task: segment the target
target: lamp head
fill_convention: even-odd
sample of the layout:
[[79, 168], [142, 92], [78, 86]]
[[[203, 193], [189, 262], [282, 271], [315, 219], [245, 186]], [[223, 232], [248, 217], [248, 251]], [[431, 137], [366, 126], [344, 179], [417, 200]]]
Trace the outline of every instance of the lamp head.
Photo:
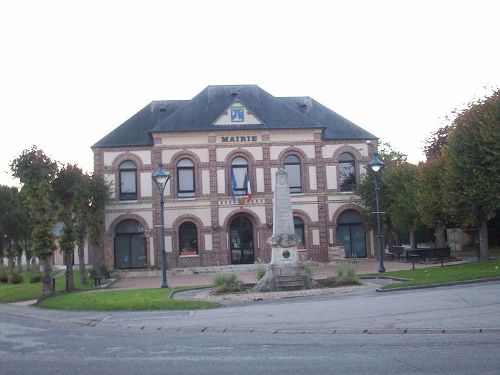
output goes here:
[[159, 164], [159, 166], [155, 173], [154, 173], [152, 177], [156, 184], [162, 194], [165, 188], [166, 184], [170, 178], [170, 173], [163, 168], [163, 164]]
[[378, 153], [375, 153], [372, 158], [372, 159], [368, 165], [369, 168], [376, 174], [381, 172], [385, 165], [379, 158]]

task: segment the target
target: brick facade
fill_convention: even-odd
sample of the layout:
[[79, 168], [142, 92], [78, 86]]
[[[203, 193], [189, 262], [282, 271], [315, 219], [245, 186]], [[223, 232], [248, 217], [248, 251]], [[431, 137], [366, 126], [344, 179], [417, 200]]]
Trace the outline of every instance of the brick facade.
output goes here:
[[[356, 177], [358, 181], [373, 149], [374, 145], [358, 142], [356, 146], [338, 142], [321, 140], [320, 133], [313, 133], [308, 141], [286, 141], [286, 134], [279, 134], [279, 141], [270, 142], [271, 131], [258, 133], [258, 141], [241, 144], [222, 144], [217, 142], [219, 136], [211, 134], [195, 135], [205, 139], [205, 143], [193, 144], [189, 134], [185, 134], [186, 144], [166, 145], [158, 134], [153, 146], [121, 149], [111, 148], [94, 148], [95, 171], [113, 176], [115, 196], [109, 200], [106, 210], [106, 228], [101, 245], [104, 263], [111, 269], [115, 267], [114, 254], [114, 229], [119, 222], [128, 219], [138, 220], [143, 226], [146, 239], [146, 255], [148, 268], [158, 268], [161, 264], [159, 231], [160, 211], [159, 197], [156, 187], [149, 181], [140, 181], [145, 175], [150, 177], [160, 163], [171, 173], [168, 192], [165, 196], [165, 229], [167, 256], [169, 268], [202, 266], [225, 265], [232, 263], [228, 246], [229, 226], [233, 219], [241, 215], [249, 219], [253, 225], [254, 261], [270, 262], [271, 249], [266, 240], [272, 235], [273, 207], [272, 171], [283, 165], [284, 158], [292, 153], [300, 158], [301, 166], [302, 193], [291, 195], [295, 215], [304, 221], [305, 248], [302, 252], [305, 260], [328, 261], [331, 255], [327, 249], [336, 242], [336, 223], [340, 214], [346, 210], [361, 211], [351, 194], [327, 187], [326, 165], [338, 165], [338, 156], [343, 152], [350, 152], [356, 160]], [[248, 168], [253, 197], [252, 201], [240, 207], [238, 202], [232, 202], [230, 175], [232, 158], [242, 155], [248, 162]], [[132, 160], [137, 165], [137, 200], [132, 202], [120, 202], [119, 197], [119, 165], [126, 160]], [[176, 163], [185, 157], [194, 162], [196, 194], [194, 198], [177, 198], [177, 186]], [[191, 221], [196, 225], [198, 240], [198, 254], [181, 255], [179, 249], [179, 225], [185, 221]], [[337, 149], [331, 156], [323, 157], [325, 145], [333, 145]], [[277, 158], [271, 159], [271, 147], [283, 148]], [[144, 196], [140, 186], [150, 186], [152, 195]], [[220, 192], [220, 171], [224, 172], [224, 193]], [[104, 166], [105, 153], [113, 153], [114, 158]], [[259, 181], [256, 172], [257, 167], [263, 169], [263, 181]], [[151, 161], [147, 163], [139, 156], [149, 152]], [[309, 167], [315, 168], [315, 181], [311, 181]], [[172, 156], [168, 161], [161, 156], [163, 151]], [[207, 155], [206, 161], [201, 159], [196, 150]], [[314, 152], [307, 154], [303, 149], [309, 145]], [[208, 194], [203, 194], [203, 184], [208, 184]], [[258, 149], [260, 157], [256, 158], [251, 151]], [[265, 191], [258, 192], [256, 187], [260, 183]], [[337, 207], [332, 213], [329, 208], [330, 204]], [[203, 181], [203, 170], [209, 178]], [[368, 235], [366, 245], [368, 249]]]

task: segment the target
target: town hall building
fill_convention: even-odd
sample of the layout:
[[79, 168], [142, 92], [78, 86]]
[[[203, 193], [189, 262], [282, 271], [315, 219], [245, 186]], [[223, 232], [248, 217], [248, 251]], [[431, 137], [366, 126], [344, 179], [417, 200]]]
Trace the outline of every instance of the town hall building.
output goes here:
[[161, 265], [160, 240], [160, 195], [151, 177], [161, 163], [171, 176], [164, 193], [165, 245], [169, 268], [270, 262], [271, 248], [267, 241], [272, 234], [273, 217], [272, 204], [275, 174], [279, 167], [287, 171], [292, 203], [294, 224], [301, 256], [304, 260], [329, 261], [329, 249], [341, 244], [347, 257], [373, 256], [373, 239], [360, 213], [361, 208], [353, 191], [377, 147], [378, 138], [309, 97], [275, 97], [255, 85], [226, 85], [207, 87], [191, 100], [173, 100], [153, 101], [93, 146], [95, 172], [102, 174], [111, 187], [111, 193], [105, 208], [104, 237], [100, 249], [104, 263], [110, 269], [156, 269]]

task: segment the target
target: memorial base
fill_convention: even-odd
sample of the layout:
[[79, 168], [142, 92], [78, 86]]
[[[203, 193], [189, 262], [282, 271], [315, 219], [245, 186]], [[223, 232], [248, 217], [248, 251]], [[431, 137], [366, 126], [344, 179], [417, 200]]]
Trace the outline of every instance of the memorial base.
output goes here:
[[319, 286], [312, 278], [304, 272], [302, 263], [299, 259], [297, 248], [292, 248], [272, 248], [272, 259], [268, 270], [263, 278], [254, 286], [253, 291], [256, 292], [283, 291], [311, 289]]

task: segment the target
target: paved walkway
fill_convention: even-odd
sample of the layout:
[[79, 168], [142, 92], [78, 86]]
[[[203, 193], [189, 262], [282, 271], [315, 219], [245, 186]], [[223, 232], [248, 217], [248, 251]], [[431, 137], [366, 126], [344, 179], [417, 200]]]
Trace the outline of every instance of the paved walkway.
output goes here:
[[[194, 274], [178, 272], [171, 272], [170, 269], [167, 273], [168, 283], [169, 287], [194, 286], [200, 286], [211, 285], [215, 273], [202, 273]], [[154, 288], [161, 285], [161, 276], [152, 276], [150, 277], [130, 277], [118, 279], [112, 286], [112, 288], [132, 289], [143, 288]], [[353, 262], [357, 274], [376, 273], [378, 270], [378, 261], [375, 259], [358, 259]], [[317, 279], [321, 279], [335, 276], [337, 263], [328, 263], [326, 264], [321, 264], [312, 267], [313, 277]], [[387, 271], [392, 271], [407, 270], [412, 268], [412, 264], [399, 261], [391, 261], [387, 260], [383, 262]], [[239, 279], [245, 283], [256, 283], [256, 273], [253, 271], [237, 271], [231, 270], [230, 273], [236, 273]], [[414, 268], [424, 268], [440, 266], [440, 263], [433, 264], [427, 263], [424, 264], [416, 263]], [[463, 262], [447, 262], [446, 264], [454, 264]], [[221, 266], [221, 270], [225, 269]]]

